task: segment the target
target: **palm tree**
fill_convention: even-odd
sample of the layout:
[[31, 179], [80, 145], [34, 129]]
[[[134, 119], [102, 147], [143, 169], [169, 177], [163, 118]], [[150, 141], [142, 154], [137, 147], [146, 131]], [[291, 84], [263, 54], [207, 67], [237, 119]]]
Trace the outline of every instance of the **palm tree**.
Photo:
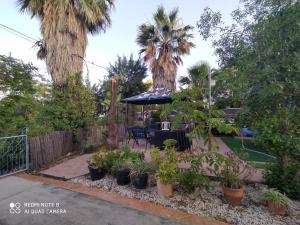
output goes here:
[[44, 40], [38, 45], [42, 47], [38, 53], [38, 57], [46, 59], [47, 68], [52, 78], [53, 82], [57, 85], [61, 85], [66, 82], [68, 75], [79, 73], [82, 71], [83, 61], [87, 44], [87, 33], [95, 34], [101, 31], [105, 31], [111, 22], [109, 14], [114, 5], [114, 0], [18, 0], [18, 4], [21, 12], [28, 11], [33, 17], [37, 17], [41, 23], [41, 32]]
[[204, 99], [208, 93], [209, 84], [208, 83], [208, 76], [210, 72], [210, 67], [208, 63], [202, 61], [188, 68], [188, 75], [179, 77], [179, 80], [178, 80], [181, 85], [186, 85], [189, 87], [195, 87], [198, 89], [199, 93], [202, 97], [202, 99]]
[[190, 53], [191, 48], [195, 45], [188, 40], [194, 36], [190, 32], [193, 28], [188, 25], [186, 26], [182, 25], [180, 20], [178, 17], [178, 9], [174, 9], [167, 15], [164, 8], [160, 6], [154, 16], [154, 24], [145, 23], [139, 26], [139, 30], [137, 39], [137, 43], [141, 46], [140, 54], [143, 54], [144, 61], [149, 63], [150, 69], [152, 73], [153, 83], [153, 88], [163, 87], [172, 90], [176, 90], [176, 83], [177, 67], [183, 63], [181, 57], [182, 56]]

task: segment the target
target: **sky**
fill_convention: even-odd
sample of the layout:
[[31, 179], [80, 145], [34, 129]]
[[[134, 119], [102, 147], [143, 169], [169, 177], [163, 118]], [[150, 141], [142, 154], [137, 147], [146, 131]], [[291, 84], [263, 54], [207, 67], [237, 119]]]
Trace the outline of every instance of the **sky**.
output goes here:
[[[118, 56], [129, 56], [133, 54], [135, 58], [138, 58], [139, 47], [135, 42], [139, 25], [145, 22], [152, 22], [152, 17], [158, 6], [163, 5], [168, 12], [174, 8], [179, 8], [179, 16], [185, 25], [191, 25], [195, 27], [193, 31], [194, 37], [193, 42], [196, 46], [188, 56], [183, 56], [183, 66], [179, 67], [177, 77], [187, 74], [187, 68], [200, 61], [207, 61], [212, 67], [217, 68], [217, 58], [214, 54], [214, 50], [210, 41], [206, 41], [202, 40], [197, 30], [196, 25], [204, 8], [207, 6], [216, 11], [221, 12], [225, 22], [231, 23], [230, 12], [238, 7], [239, 0], [143, 0], [116, 0], [115, 7], [111, 14], [112, 24], [110, 28], [103, 32], [93, 36], [88, 35], [88, 45], [85, 59], [96, 64], [107, 68], [111, 62], [112, 65]], [[15, 58], [21, 59], [26, 63], [31, 62], [40, 69], [40, 73], [50, 80], [50, 78], [47, 72], [45, 62], [37, 59], [36, 55], [37, 49], [33, 47], [33, 44], [0, 28], [0, 54], [7, 55], [11, 54]], [[41, 39], [40, 29], [40, 24], [38, 20], [25, 13], [20, 13], [17, 7], [16, 0], [0, 0], [0, 23], [30, 36], [36, 39]], [[90, 64], [88, 64], [89, 75], [91, 83], [95, 84], [104, 79], [107, 74], [106, 70]], [[151, 78], [150, 72], [148, 77]], [[86, 75], [86, 67], [84, 73]]]

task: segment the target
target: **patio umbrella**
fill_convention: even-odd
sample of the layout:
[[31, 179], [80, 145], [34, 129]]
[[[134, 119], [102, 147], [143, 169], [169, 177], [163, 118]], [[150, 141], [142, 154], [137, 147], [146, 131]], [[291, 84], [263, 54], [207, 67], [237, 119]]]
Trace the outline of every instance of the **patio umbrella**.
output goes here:
[[168, 103], [172, 102], [172, 99], [170, 95], [171, 93], [171, 91], [167, 89], [163, 88], [156, 88], [140, 94], [138, 95], [127, 98], [121, 100], [122, 103], [132, 104], [139, 105], [162, 104]]

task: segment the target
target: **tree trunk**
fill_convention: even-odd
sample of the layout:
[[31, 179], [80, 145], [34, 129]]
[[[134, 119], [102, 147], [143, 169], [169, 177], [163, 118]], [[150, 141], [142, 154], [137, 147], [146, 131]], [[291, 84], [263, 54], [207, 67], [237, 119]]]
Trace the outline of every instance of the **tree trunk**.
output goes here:
[[70, 7], [61, 11], [57, 5], [59, 3], [53, 3], [53, 1], [46, 1], [44, 8], [45, 13], [41, 21], [41, 33], [42, 33], [46, 50], [46, 59], [47, 69], [54, 83], [60, 85], [65, 84], [68, 76], [80, 73], [82, 72], [83, 61], [87, 44], [87, 30], [79, 20], [72, 9]]
[[108, 138], [107, 142], [110, 149], [117, 149], [118, 147], [118, 130], [115, 119], [116, 119], [116, 114], [117, 106], [116, 108], [117, 98], [117, 82], [115, 78], [113, 76], [112, 80], [111, 91], [111, 101], [108, 116], [108, 125], [107, 123], [108, 130]]

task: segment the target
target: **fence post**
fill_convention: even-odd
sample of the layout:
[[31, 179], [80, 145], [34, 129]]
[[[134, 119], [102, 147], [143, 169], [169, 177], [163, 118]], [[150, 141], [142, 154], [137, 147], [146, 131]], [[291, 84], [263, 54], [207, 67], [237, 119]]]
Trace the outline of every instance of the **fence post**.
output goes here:
[[25, 146], [26, 150], [25, 148], [26, 154], [26, 170], [29, 170], [29, 151], [28, 136], [28, 128], [26, 127], [25, 133], [26, 137], [25, 135], [25, 139], [26, 145], [25, 143], [26, 148]]

